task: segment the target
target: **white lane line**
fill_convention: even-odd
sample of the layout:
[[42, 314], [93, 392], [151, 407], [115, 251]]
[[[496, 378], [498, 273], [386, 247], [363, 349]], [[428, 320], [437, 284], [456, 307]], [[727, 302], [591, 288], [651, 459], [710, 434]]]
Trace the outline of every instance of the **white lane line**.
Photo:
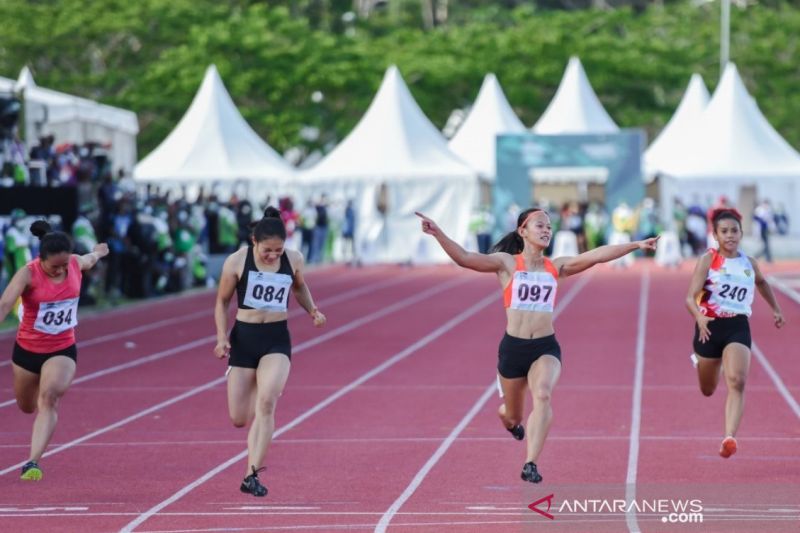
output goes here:
[[752, 344], [752, 353], [763, 367], [766, 372], [772, 380], [778, 391], [784, 399], [796, 416], [800, 419], [800, 406], [786, 386], [778, 374], [769, 362], [764, 354], [754, 341]]
[[[352, 321], [323, 335], [304, 342], [293, 349], [293, 353], [298, 353], [328, 340], [339, 336], [366, 323], [373, 321], [453, 287], [466, 282], [465, 278], [457, 278], [449, 282], [439, 285], [400, 301], [377, 312]], [[73, 447], [88, 440], [129, 423], [182, 400], [196, 395], [226, 381], [226, 376], [220, 377], [130, 416], [78, 438], [45, 453], [42, 457], [47, 457]], [[21, 467], [27, 461], [23, 461], [0, 471], [0, 476], [4, 475]]]
[[[71, 388], [81, 383], [99, 378], [107, 375], [155, 361], [195, 348], [214, 341], [216, 335], [212, 335], [189, 342], [176, 347], [161, 351], [79, 377], [72, 382]], [[323, 300], [317, 303], [321, 307], [325, 305], [331, 305], [352, 299], [358, 296], [405, 282], [408, 278], [399, 277], [351, 290]], [[16, 404], [15, 398], [0, 402], [0, 408]], [[304, 309], [298, 308], [289, 313], [290, 318], [305, 313]]]
[[[643, 273], [640, 292], [635, 361], [634, 380], [632, 399], [631, 424], [629, 443], [629, 452], [626, 482], [626, 502], [633, 502], [636, 497], [637, 472], [640, 442], [642, 390], [645, 359], [645, 345], [650, 279], [649, 270], [645, 269]], [[640, 532], [634, 505], [627, 505], [626, 521], [629, 532], [636, 533]]]
[[767, 278], [770, 284], [774, 286], [782, 292], [786, 296], [798, 304], [800, 304], [800, 293], [791, 286], [784, 280], [780, 278], [770, 274]]
[[495, 392], [496, 386], [493, 381], [477, 401], [441, 444], [434, 453], [417, 473], [401, 495], [397, 498], [383, 515], [374, 529], [375, 533], [384, 533], [388, 527], [389, 523], [403, 505], [414, 493], [436, 464], [445, 454], [459, 435], [480, 411]]
[[[440, 442], [441, 436], [432, 437], [420, 436], [418, 437], [356, 438], [310, 438], [282, 439], [274, 444], [278, 446], [284, 446], [294, 444], [311, 444], [316, 443], [320, 445], [333, 444], [394, 443], [417, 443]], [[183, 445], [214, 446], [233, 444], [237, 445], [241, 443], [241, 438], [235, 439], [173, 441], [138, 441], [98, 442], [82, 443], [75, 446], [82, 447], [153, 447], [160, 446], [171, 447]], [[614, 442], [623, 440], [628, 441], [629, 435], [610, 436], [606, 435], [572, 435], [566, 436], [548, 435], [548, 441], [567, 441], [571, 442], [590, 441], [599, 441]], [[705, 441], [717, 439], [717, 434], [702, 436], [697, 435], [685, 436], [641, 436], [639, 441], [667, 441], [685, 441], [690, 440]], [[800, 443], [800, 436], [794, 437], [749, 436], [738, 440], [739, 442]], [[508, 437], [496, 436], [475, 436], [465, 437], [461, 436], [460, 442], [506, 442]], [[0, 449], [27, 449], [31, 446], [28, 442], [17, 444], [0, 444]], [[785, 457], [775, 456], [757, 458], [752, 457], [748, 460], [785, 460]], [[800, 456], [788, 456], [793, 460], [800, 460]], [[51, 446], [60, 446], [60, 443], [52, 443]]]
[[[384, 371], [430, 343], [496, 300], [494, 290], [491, 295], [483, 299], [422, 338], [355, 380], [276, 431], [273, 437], [275, 439], [304, 421], [370, 379]], [[247, 456], [247, 450], [244, 450], [187, 485], [166, 499], [147, 510], [121, 529], [119, 533], [130, 533], [137, 527], [169, 505], [177, 501], [190, 492], [210, 479]]]
[[[494, 380], [476, 403], [418, 472], [400, 496], [396, 499], [382, 516], [374, 530], [375, 533], [384, 533], [388, 527], [393, 517], [397, 515], [403, 504], [411, 498], [416, 490], [430, 471], [446, 452], [465, 427], [477, 414], [490, 397], [497, 386]], [[579, 280], [561, 300], [560, 305], [554, 312], [554, 321], [576, 296], [581, 289], [588, 283], [591, 276], [587, 275]]]

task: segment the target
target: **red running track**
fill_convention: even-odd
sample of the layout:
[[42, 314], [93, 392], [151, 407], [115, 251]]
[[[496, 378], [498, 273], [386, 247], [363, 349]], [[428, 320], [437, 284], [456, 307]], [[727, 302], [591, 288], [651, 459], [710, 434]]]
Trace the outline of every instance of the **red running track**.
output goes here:
[[[536, 486], [518, 480], [525, 449], [501, 428], [495, 413], [499, 402], [493, 389], [495, 354], [504, 324], [496, 280], [452, 267], [351, 269], [335, 267], [309, 273], [309, 284], [330, 322], [319, 331], [297, 310], [290, 320], [295, 353], [289, 383], [277, 411], [276, 436], [267, 458], [269, 497], [259, 500], [237, 492], [244, 469], [245, 431], [230, 427], [225, 401], [224, 364], [213, 358], [213, 292], [204, 292], [80, 318], [78, 378], [61, 405], [59, 427], [43, 463], [46, 478], [37, 484], [18, 480], [18, 464], [26, 459], [32, 419], [13, 406], [10, 367], [0, 366], [0, 531], [96, 532], [307, 531], [510, 532], [523, 531], [798, 531], [800, 527], [800, 368], [796, 363], [800, 302], [779, 294], [789, 326], [775, 332], [768, 307], [758, 301], [751, 324], [755, 345], [738, 454], [726, 462], [715, 455], [722, 433], [724, 386], [711, 399], [701, 396], [689, 360], [692, 323], [682, 304], [692, 265], [666, 271], [644, 260], [625, 272], [602, 266], [561, 284], [556, 329], [565, 359], [562, 375], [553, 397], [554, 421], [540, 464], [544, 482]], [[702, 507], [702, 523], [663, 522], [700, 519], [695, 513], [669, 515], [666, 507], [694, 500]], [[529, 503], [550, 496], [552, 520], [527, 508]], [[786, 263], [767, 269], [788, 277], [800, 272], [800, 263]], [[9, 354], [13, 339], [0, 333], [0, 349]]]

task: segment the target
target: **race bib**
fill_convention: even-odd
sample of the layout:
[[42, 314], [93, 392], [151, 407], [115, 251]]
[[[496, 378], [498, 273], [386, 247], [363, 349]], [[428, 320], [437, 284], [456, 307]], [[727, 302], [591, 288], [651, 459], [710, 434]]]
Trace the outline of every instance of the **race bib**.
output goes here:
[[54, 335], [75, 327], [78, 323], [77, 314], [77, 310], [79, 298], [68, 299], [52, 302], [40, 302], [39, 309], [34, 325], [34, 329], [42, 333]]
[[742, 279], [737, 279], [733, 276], [728, 276], [727, 279], [721, 281], [716, 284], [714, 292], [713, 303], [717, 304], [720, 313], [735, 315], [739, 314], [750, 315], [751, 311], [751, 307], [754, 297], [754, 288], [752, 280]]
[[512, 299], [510, 307], [514, 309], [526, 311], [553, 312], [556, 293], [557, 282], [550, 272], [533, 272], [517, 271], [514, 276], [512, 284]]
[[255, 271], [248, 271], [248, 278], [246, 295], [243, 303], [251, 308], [266, 311], [270, 311], [283, 312], [287, 311], [289, 295], [292, 282], [292, 277], [286, 274], [271, 273]]

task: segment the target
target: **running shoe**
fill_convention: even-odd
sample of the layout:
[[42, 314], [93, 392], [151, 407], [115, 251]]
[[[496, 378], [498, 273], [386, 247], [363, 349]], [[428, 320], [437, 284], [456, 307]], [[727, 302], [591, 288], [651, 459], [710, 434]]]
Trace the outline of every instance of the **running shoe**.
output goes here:
[[517, 425], [507, 429], [513, 436], [515, 440], [522, 441], [525, 437], [525, 428], [521, 425]]
[[22, 467], [20, 479], [26, 480], [37, 481], [42, 479], [43, 475], [42, 469], [40, 467], [35, 461], [29, 461]]
[[263, 467], [257, 470], [253, 465], [251, 474], [245, 477], [240, 487], [240, 491], [258, 497], [263, 497], [267, 495], [268, 489], [259, 482], [258, 474], [267, 468]]
[[728, 458], [736, 453], [738, 447], [736, 439], [732, 436], [728, 436], [722, 441], [719, 453], [722, 458]]
[[542, 481], [542, 476], [538, 473], [537, 466], [534, 462], [527, 462], [524, 466], [521, 473], [521, 478], [522, 480], [534, 483], [538, 483]]

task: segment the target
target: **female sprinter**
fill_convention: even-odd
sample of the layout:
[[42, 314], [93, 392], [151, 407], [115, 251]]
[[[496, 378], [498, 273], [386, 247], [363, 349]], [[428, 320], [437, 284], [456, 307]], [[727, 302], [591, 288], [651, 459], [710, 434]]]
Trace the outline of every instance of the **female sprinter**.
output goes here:
[[106, 243], [97, 244], [92, 252], [81, 256], [72, 254], [73, 245], [68, 235], [62, 232], [53, 232], [46, 221], [35, 221], [30, 228], [30, 232], [41, 240], [39, 257], [16, 272], [0, 299], [0, 323], [21, 295], [24, 311], [13, 350], [12, 363], [15, 396], [18, 407], [25, 413], [32, 413], [38, 409], [33, 428], [29, 461], [22, 467], [21, 478], [25, 480], [40, 480], [43, 475], [39, 462], [54, 432], [58, 416], [57, 408], [60, 399], [66, 392], [75, 374], [77, 357], [74, 329], [78, 322], [77, 311], [83, 270], [91, 269], [98, 260], [109, 253]]
[[[219, 359], [229, 355], [228, 403], [231, 420], [236, 427], [243, 427], [252, 420], [248, 436], [248, 466], [240, 490], [258, 497], [266, 496], [267, 490], [258, 479], [274, 430], [274, 415], [277, 402], [285, 386], [290, 371], [291, 345], [287, 324], [289, 291], [293, 292], [297, 301], [311, 316], [315, 326], [322, 327], [327, 319], [315, 306], [303, 276], [304, 259], [300, 252], [285, 249], [286, 229], [277, 208], [267, 207], [261, 220], [255, 224], [251, 237], [252, 244], [231, 254], [224, 263], [215, 308], [217, 342], [214, 352]], [[235, 292], [238, 298], [236, 318], [229, 340], [227, 336], [228, 306]]]
[[499, 346], [497, 371], [504, 402], [497, 411], [502, 422], [517, 440], [525, 438], [526, 430], [522, 426], [525, 391], [528, 387], [533, 398], [534, 408], [527, 420], [527, 458], [521, 474], [522, 480], [537, 483], [543, 480], [536, 465], [552, 420], [551, 394], [561, 372], [561, 349], [555, 337], [552, 320], [558, 279], [579, 273], [599, 263], [607, 262], [637, 250], [655, 250], [657, 238], [625, 244], [603, 246], [574, 257], [562, 257], [551, 260], [543, 256], [552, 236], [550, 220], [546, 212], [537, 208], [524, 210], [518, 217], [516, 230], [509, 233], [494, 246], [491, 254], [469, 253], [444, 234], [432, 220], [421, 214], [423, 232], [434, 236], [447, 254], [460, 266], [480, 272], [491, 272], [497, 275], [503, 291], [507, 320], [506, 330]]
[[738, 249], [742, 238], [741, 215], [733, 208], [719, 208], [712, 211], [711, 219], [714, 236], [719, 244], [717, 249], [711, 249], [699, 259], [693, 274], [686, 299], [687, 308], [696, 322], [694, 335], [692, 360], [696, 363], [701, 392], [706, 396], [711, 396], [717, 387], [721, 369], [724, 374], [728, 390], [725, 412], [725, 435], [718, 453], [725, 459], [737, 452], [736, 434], [742, 417], [744, 404], [744, 387], [750, 364], [751, 337], [748, 320], [756, 288], [772, 309], [774, 323], [777, 328], [783, 327], [785, 321], [770, 285], [761, 273], [757, 263]]

